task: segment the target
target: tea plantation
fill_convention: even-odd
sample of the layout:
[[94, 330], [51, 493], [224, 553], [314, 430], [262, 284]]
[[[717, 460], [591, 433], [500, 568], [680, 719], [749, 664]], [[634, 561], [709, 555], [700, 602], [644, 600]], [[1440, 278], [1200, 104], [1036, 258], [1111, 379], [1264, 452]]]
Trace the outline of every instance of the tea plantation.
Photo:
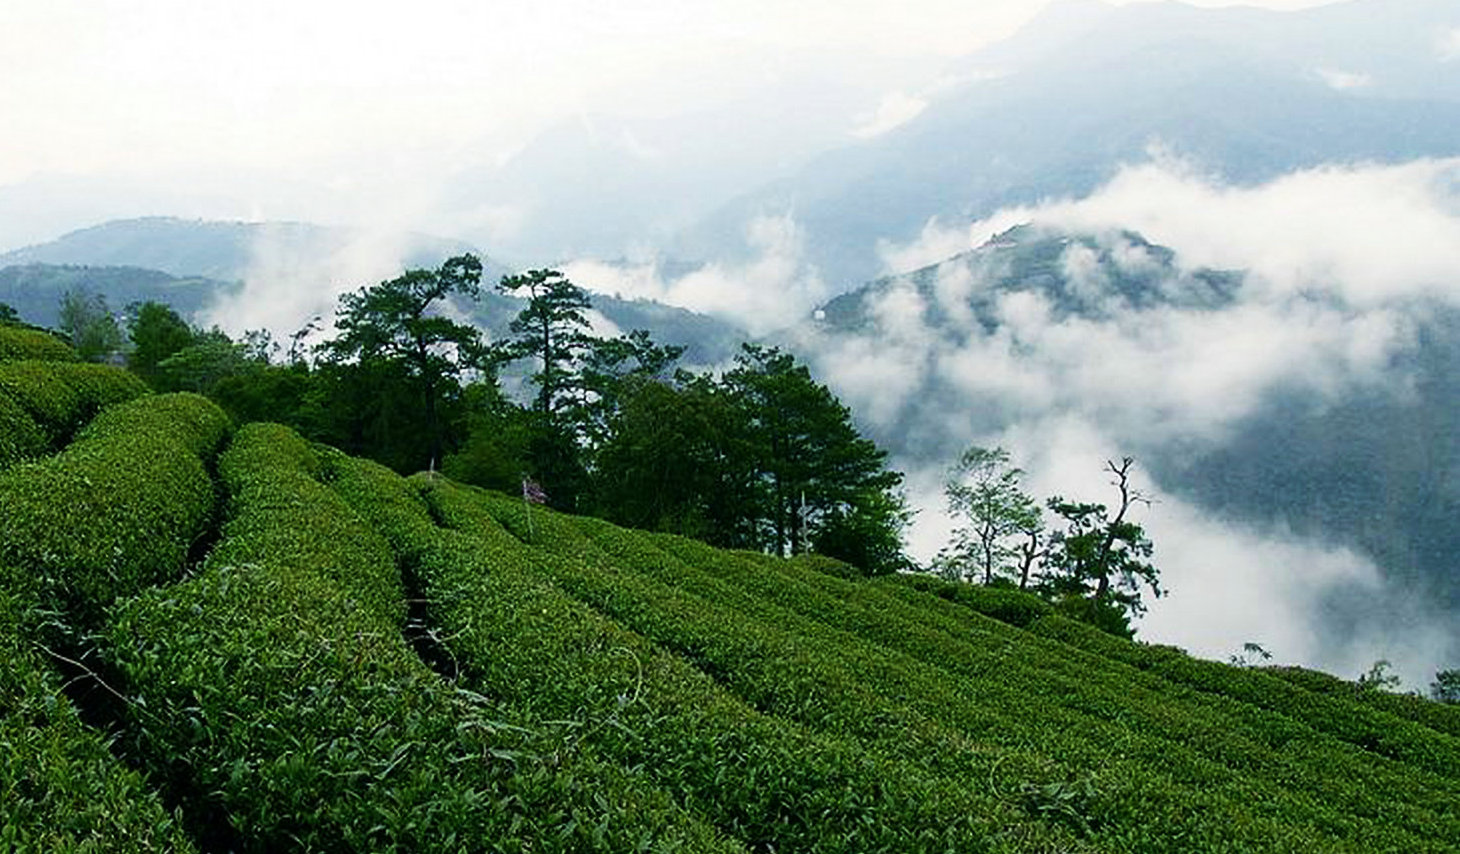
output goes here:
[[425, 474], [407, 478], [268, 424], [234, 425], [205, 397], [152, 393], [124, 370], [74, 363], [52, 339], [0, 334], [0, 456], [0, 851], [979, 852], [1419, 852], [1460, 850], [1460, 708], [1372, 691], [1308, 670], [1233, 667], [1104, 634], [1029, 597], [911, 575], [868, 580], [825, 558], [783, 560], [568, 516]]

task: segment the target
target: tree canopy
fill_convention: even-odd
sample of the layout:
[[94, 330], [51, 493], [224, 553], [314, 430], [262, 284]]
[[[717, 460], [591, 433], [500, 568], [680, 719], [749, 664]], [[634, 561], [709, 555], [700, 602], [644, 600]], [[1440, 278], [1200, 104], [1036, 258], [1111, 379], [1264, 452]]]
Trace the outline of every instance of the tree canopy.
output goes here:
[[[341, 296], [335, 322], [337, 336], [320, 346], [319, 353], [332, 369], [337, 387], [358, 404], [357, 416], [380, 427], [401, 414], [398, 409], [419, 409], [425, 444], [422, 462], [440, 461], [445, 445], [441, 411], [443, 394], [456, 388], [465, 371], [482, 364], [481, 334], [472, 326], [456, 322], [440, 311], [443, 301], [455, 294], [474, 300], [480, 295], [481, 261], [475, 255], [466, 254], [447, 259], [437, 270], [413, 269], [400, 276]], [[381, 393], [396, 400], [387, 412], [361, 399]]]
[[973, 446], [966, 450], [950, 470], [945, 483], [945, 491], [951, 516], [962, 522], [954, 531], [952, 541], [938, 559], [943, 573], [965, 580], [980, 576], [984, 585], [991, 584], [995, 578], [1018, 578], [1021, 587], [1027, 586], [1033, 555], [1016, 545], [1016, 539], [1036, 536], [1042, 525], [1040, 507], [1019, 485], [1024, 471], [1011, 465], [1008, 452], [1004, 449]]
[[121, 330], [103, 295], [84, 291], [67, 291], [62, 297], [60, 309], [60, 330], [67, 336], [81, 360], [95, 362], [104, 361], [121, 349], [123, 338]]

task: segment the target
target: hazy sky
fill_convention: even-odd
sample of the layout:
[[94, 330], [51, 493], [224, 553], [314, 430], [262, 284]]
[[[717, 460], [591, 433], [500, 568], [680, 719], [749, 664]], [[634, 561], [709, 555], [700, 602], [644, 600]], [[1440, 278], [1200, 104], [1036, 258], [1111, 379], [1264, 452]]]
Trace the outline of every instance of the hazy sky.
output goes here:
[[[431, 0], [392, 6], [333, 1], [265, 0], [229, 4], [191, 0], [8, 0], [0, 8], [0, 99], [7, 132], [0, 134], [0, 188], [39, 175], [193, 175], [217, 181], [220, 170], [269, 171], [347, 188], [365, 167], [402, 173], [448, 170], [461, 158], [506, 154], [547, 122], [585, 110], [661, 112], [721, 94], [739, 76], [773, 73], [776, 61], [821, 53], [835, 73], [876, 74], [890, 59], [957, 56], [1010, 33], [1042, 8], [1043, 0], [954, 0], [806, 2], [743, 0], [598, 2], [551, 0], [530, 4]], [[1325, 0], [1256, 0], [1248, 4], [1290, 9], [1324, 4]], [[1232, 5], [1218, 0], [1198, 0], [1198, 5]]]

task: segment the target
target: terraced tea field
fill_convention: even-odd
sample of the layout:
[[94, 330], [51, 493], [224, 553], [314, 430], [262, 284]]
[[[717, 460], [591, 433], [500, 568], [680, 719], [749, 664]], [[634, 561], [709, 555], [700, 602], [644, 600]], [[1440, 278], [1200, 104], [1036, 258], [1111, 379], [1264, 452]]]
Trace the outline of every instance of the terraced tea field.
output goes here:
[[234, 426], [209, 400], [192, 395], [153, 395], [123, 370], [53, 361], [65, 353], [0, 339], [0, 374], [0, 850], [661, 852], [1460, 851], [1460, 708], [1370, 691], [1309, 671], [1232, 667], [1117, 638], [1057, 615], [1035, 599], [914, 576], [863, 581], [818, 558], [783, 560], [567, 516], [424, 474], [410, 478], [302, 439], [281, 425]]

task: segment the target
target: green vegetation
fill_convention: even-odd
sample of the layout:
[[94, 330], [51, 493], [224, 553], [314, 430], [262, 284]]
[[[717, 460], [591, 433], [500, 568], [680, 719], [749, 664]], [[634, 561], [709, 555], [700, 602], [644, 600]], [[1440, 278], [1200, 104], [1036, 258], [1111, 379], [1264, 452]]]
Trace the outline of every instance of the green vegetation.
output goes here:
[[0, 322], [0, 363], [12, 361], [29, 360], [52, 361], [72, 361], [76, 359], [76, 353], [68, 344], [50, 333], [42, 330]]
[[120, 350], [123, 342], [123, 334], [115, 316], [111, 311], [104, 296], [98, 293], [81, 291], [75, 292], [68, 291], [62, 297], [58, 327], [71, 343], [80, 359], [90, 362], [104, 361]]
[[88, 424], [60, 454], [0, 472], [0, 563], [21, 569], [44, 600], [79, 615], [82, 626], [89, 625], [115, 597], [135, 594], [142, 586], [161, 582], [181, 571], [191, 548], [207, 534], [214, 512], [214, 491], [205, 463], [224, 438], [229, 425], [221, 410], [202, 397], [181, 394], [143, 397], [108, 409]]
[[0, 568], [0, 746], [0, 840], [0, 851], [107, 852], [190, 851], [194, 848], [141, 777], [108, 752], [106, 736], [85, 725], [61, 690], [60, 679], [47, 668], [47, 657], [33, 640], [33, 604], [24, 604], [12, 591], [17, 589], [15, 571]]
[[111, 366], [66, 362], [19, 361], [0, 363], [0, 416], [7, 428], [4, 434], [10, 441], [0, 440], [0, 449], [14, 442], [9, 455], [0, 450], [0, 464], [60, 447], [83, 425], [105, 406], [133, 399], [147, 393], [147, 386], [134, 375]]
[[1010, 465], [1010, 455], [1002, 448], [987, 449], [975, 446], [966, 450], [949, 470], [944, 489], [952, 517], [959, 522], [949, 543], [936, 558], [931, 569], [949, 580], [978, 580], [983, 584], [1032, 592], [1057, 605], [1064, 614], [1125, 638], [1134, 637], [1129, 617], [1143, 613], [1142, 587], [1160, 598], [1159, 571], [1151, 561], [1154, 548], [1143, 527], [1132, 519], [1133, 507], [1151, 502], [1132, 482], [1133, 458], [1105, 463], [1119, 499], [1113, 510], [1103, 503], [1071, 501], [1055, 495], [1044, 503], [1060, 527], [1049, 528], [1039, 504], [1020, 487], [1023, 471]]
[[[898, 477], [851, 427], [848, 412], [788, 354], [748, 347], [725, 377], [664, 376], [677, 353], [640, 335], [594, 342], [540, 372], [555, 384], [542, 411], [508, 401], [471, 336], [435, 320], [425, 287], [473, 277], [465, 262], [359, 291], [329, 363], [271, 365], [268, 342], [198, 333], [160, 305], [136, 307], [131, 364], [159, 387], [178, 380], [186, 363], [214, 396], [314, 426], [313, 435], [276, 422], [234, 427], [221, 407], [197, 393], [150, 393], [136, 376], [103, 365], [25, 360], [0, 365], [0, 495], [0, 848], [27, 850], [457, 850], [507, 852], [852, 852], [1445, 851], [1460, 847], [1460, 707], [1382, 691], [1390, 673], [1379, 664], [1356, 683], [1304, 670], [1210, 662], [1120, 636], [1142, 585], [1155, 584], [1126, 461], [1110, 465], [1120, 504], [1045, 503], [1064, 527], [1046, 535], [999, 453], [965, 459], [960, 507], [1010, 524], [963, 531], [957, 573], [989, 584], [900, 572]], [[358, 442], [385, 457], [463, 441], [448, 468], [502, 480], [510, 495], [391, 468], [312, 440], [341, 426], [336, 395], [383, 377], [414, 433], [383, 440], [358, 420]], [[582, 469], [586, 505], [645, 490], [618, 510], [653, 532], [551, 510], [522, 478], [549, 452]], [[1033, 566], [1012, 543], [1023, 536], [1037, 543]], [[1447, 670], [1435, 677], [1438, 700], [1455, 682]], [[423, 411], [428, 396], [438, 403], [434, 434]]]
[[[321, 469], [316, 451], [282, 426], [254, 425], [243, 429], [219, 463], [231, 499], [222, 539], [194, 578], [118, 605], [108, 633], [107, 655], [137, 697], [128, 709], [129, 748], [174, 795], [187, 802], [194, 832], [214, 846], [246, 850], [411, 850], [575, 851], [722, 850], [666, 797], [634, 785], [632, 772], [597, 768], [590, 758], [564, 769], [533, 733], [500, 721], [489, 699], [450, 687], [418, 658], [399, 632], [404, 604], [400, 577], [386, 542], [313, 475]], [[593, 781], [619, 781], [618, 788], [595, 789]]]
[[[1194, 850], [1313, 850], [1346, 838], [1354, 851], [1380, 844], [1424, 847], [1435, 827], [1444, 835], [1460, 833], [1443, 804], [1457, 792], [1455, 777], [1417, 754], [1405, 755], [1406, 770], [1391, 768], [1328, 736], [1239, 702], [1206, 703], [1179, 683], [1137, 678], [1114, 662], [1102, 665], [899, 583], [887, 589], [907, 593], [902, 607], [879, 588], [780, 563], [781, 572], [768, 574], [765, 562], [722, 553], [688, 540], [655, 540], [679, 561], [587, 520], [587, 541], [549, 513], [506, 499], [464, 496], [439, 485], [429, 493], [445, 521], [465, 531], [483, 531], [495, 519], [546, 553], [541, 572], [581, 601], [692, 661], [763, 712], [853, 738], [872, 756], [916, 755], [941, 778], [988, 784], [1025, 812], [1086, 834], [1096, 846], [1117, 851], [1171, 848], [1181, 838]], [[1363, 783], [1355, 789], [1328, 774], [1336, 766]], [[1406, 791], [1407, 801], [1383, 794], [1388, 785]], [[982, 744], [980, 753], [954, 749], [956, 744]], [[1443, 751], [1444, 736], [1430, 734]]]

